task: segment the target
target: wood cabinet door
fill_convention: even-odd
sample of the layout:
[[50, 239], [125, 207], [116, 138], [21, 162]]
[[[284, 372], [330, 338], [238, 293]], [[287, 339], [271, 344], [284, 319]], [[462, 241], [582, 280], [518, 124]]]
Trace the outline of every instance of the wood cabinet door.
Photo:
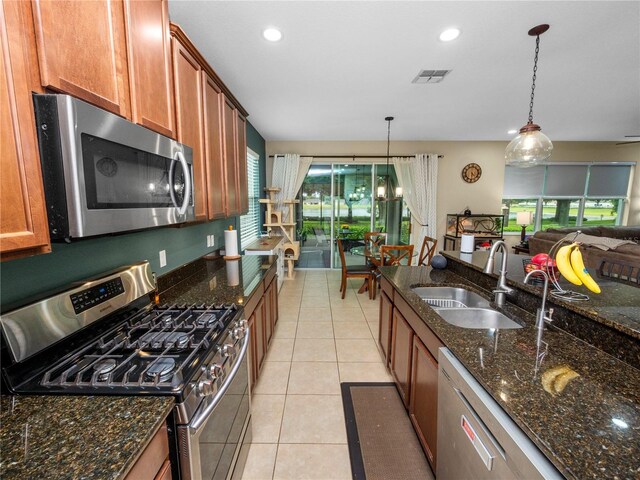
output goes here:
[[257, 371], [259, 372], [262, 366], [266, 352], [265, 330], [265, 319], [266, 317], [264, 309], [264, 297], [259, 302], [256, 308], [255, 313], [256, 335], [256, 363]]
[[238, 192], [239, 188], [238, 181], [237, 156], [236, 147], [237, 149], [235, 129], [236, 128], [235, 107], [228, 99], [224, 98], [223, 107], [223, 124], [224, 146], [225, 172], [226, 210], [226, 216], [232, 216], [236, 215], [240, 212], [239, 197]]
[[278, 296], [278, 276], [276, 276], [272, 283], [272, 292], [273, 300], [272, 298], [273, 312], [273, 318], [274, 330], [278, 320], [279, 315]]
[[222, 108], [224, 97], [219, 86], [207, 73], [203, 71], [204, 101], [204, 122], [205, 152], [207, 179], [208, 219], [224, 218], [226, 209], [225, 176], [225, 169], [223, 149], [223, 137]]
[[240, 214], [244, 214], [248, 212], [249, 207], [248, 198], [247, 158], [246, 133], [246, 120], [241, 114], [236, 111], [236, 126], [237, 148], [238, 189], [238, 199]]
[[271, 339], [273, 331], [273, 303], [272, 290], [273, 282], [271, 282], [269, 286], [266, 288], [264, 296], [265, 308], [265, 343], [267, 350]]
[[256, 358], [257, 352], [257, 329], [255, 319], [256, 317], [254, 312], [248, 319], [248, 325], [250, 337], [249, 354], [249, 361], [250, 377], [251, 389], [254, 388], [257, 381], [258, 375], [258, 370]]
[[129, 82], [131, 98], [132, 121], [164, 135], [175, 138], [175, 127], [171, 59], [171, 45], [167, 2], [163, 0], [125, 0], [125, 14], [128, 60]]
[[33, 0], [33, 11], [41, 82], [43, 86], [59, 92], [68, 93], [126, 118], [130, 118], [130, 101], [124, 26], [124, 14], [122, 0], [96, 0], [92, 1], [56, 0]]
[[379, 326], [379, 333], [378, 338], [379, 344], [384, 354], [385, 360], [385, 365], [389, 366], [390, 358], [390, 352], [391, 330], [392, 322], [393, 304], [385, 292], [381, 290], [380, 299]]
[[406, 407], [410, 406], [409, 405], [411, 363], [413, 331], [398, 309], [393, 309], [393, 320], [391, 350], [391, 372], [398, 386], [399, 392]]
[[428, 350], [418, 338], [414, 335], [413, 344], [413, 355], [409, 412], [410, 417], [425, 452], [434, 471], [436, 466], [437, 409], [438, 385], [438, 363]]
[[207, 220], [206, 183], [206, 168], [204, 158], [204, 142], [202, 89], [202, 81], [201, 66], [177, 38], [172, 37], [173, 59], [173, 78], [175, 91], [177, 136], [178, 141], [192, 148], [193, 152], [194, 187], [195, 215], [197, 220]]
[[40, 90], [34, 44], [30, 5], [22, 2], [1, 2], [0, 7], [0, 202], [0, 253], [3, 259], [13, 258], [30, 253], [42, 253], [50, 251], [47, 219], [36, 134], [31, 90]]

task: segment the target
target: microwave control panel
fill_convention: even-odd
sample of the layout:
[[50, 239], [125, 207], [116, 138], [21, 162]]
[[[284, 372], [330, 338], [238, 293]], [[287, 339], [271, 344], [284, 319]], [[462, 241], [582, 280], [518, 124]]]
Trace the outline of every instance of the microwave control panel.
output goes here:
[[79, 292], [70, 295], [70, 297], [75, 313], [79, 314], [116, 296], [124, 293], [124, 287], [121, 278], [117, 278], [112, 280], [96, 285]]

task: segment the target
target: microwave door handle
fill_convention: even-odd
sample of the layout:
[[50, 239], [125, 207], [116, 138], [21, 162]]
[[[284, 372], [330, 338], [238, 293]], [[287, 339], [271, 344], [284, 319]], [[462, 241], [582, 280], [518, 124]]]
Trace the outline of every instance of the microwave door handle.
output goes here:
[[244, 343], [239, 354], [238, 354], [236, 362], [221, 388], [215, 395], [213, 399], [207, 407], [193, 420], [189, 426], [189, 429], [192, 435], [198, 435], [201, 431], [212, 412], [218, 404], [234, 379], [246, 355], [249, 342], [249, 332], [248, 330], [243, 338]]
[[[169, 178], [170, 194], [172, 202], [177, 209], [179, 215], [184, 215], [189, 205], [191, 198], [191, 190], [192, 192], [190, 169], [182, 152], [178, 151], [171, 163], [170, 167]], [[177, 159], [180, 163], [184, 173], [185, 183], [185, 193], [182, 206], [179, 206], [176, 200], [175, 196], [173, 180], [173, 174], [176, 162]]]

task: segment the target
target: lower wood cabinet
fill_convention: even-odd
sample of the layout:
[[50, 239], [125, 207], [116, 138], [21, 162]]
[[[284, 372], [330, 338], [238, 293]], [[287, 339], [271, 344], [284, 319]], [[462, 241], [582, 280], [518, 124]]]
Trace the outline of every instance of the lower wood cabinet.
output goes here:
[[390, 352], [391, 348], [390, 344], [391, 340], [391, 333], [393, 309], [393, 304], [385, 292], [381, 290], [380, 297], [380, 313], [379, 330], [378, 341], [384, 355], [386, 365], [389, 365], [390, 359]]
[[410, 418], [420, 442], [434, 472], [436, 467], [438, 374], [438, 364], [437, 359], [438, 349], [444, 345], [423, 320], [392, 286], [383, 277], [380, 305], [380, 320], [379, 343], [388, 360], [388, 366], [395, 381], [399, 393], [409, 413]]
[[438, 383], [438, 363], [418, 337], [414, 335], [413, 340], [412, 367], [409, 410], [410, 418], [429, 461], [435, 472], [436, 462], [437, 411]]
[[413, 330], [404, 317], [396, 308], [393, 312], [392, 341], [391, 344], [391, 372], [397, 384], [400, 395], [407, 408], [409, 404], [411, 366], [411, 360], [413, 344]]
[[261, 284], [256, 289], [245, 305], [245, 316], [248, 322], [250, 333], [250, 348], [251, 356], [250, 360], [251, 378], [251, 387], [255, 386], [259, 376], [274, 331], [278, 313], [277, 276], [275, 275], [276, 265], [274, 264], [270, 268]]
[[266, 327], [265, 322], [266, 318], [265, 311], [265, 302], [263, 297], [259, 302], [257, 307], [254, 313], [256, 329], [255, 343], [256, 347], [255, 352], [256, 353], [255, 360], [255, 366], [258, 373], [261, 369], [266, 352]]
[[169, 452], [168, 431], [165, 423], [159, 429], [138, 459], [125, 478], [125, 480], [154, 480], [167, 479], [171, 478], [171, 465], [169, 459]]

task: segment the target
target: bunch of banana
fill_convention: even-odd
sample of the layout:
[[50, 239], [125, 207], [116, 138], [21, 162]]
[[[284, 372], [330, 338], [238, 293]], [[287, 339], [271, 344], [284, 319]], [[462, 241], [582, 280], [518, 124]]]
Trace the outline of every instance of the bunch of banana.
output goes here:
[[550, 369], [543, 373], [541, 380], [545, 391], [553, 395], [562, 393], [569, 382], [573, 379], [580, 376], [579, 374], [566, 365], [562, 365]]
[[572, 244], [561, 247], [558, 251], [555, 258], [558, 270], [568, 281], [576, 285], [580, 285], [584, 284], [589, 290], [595, 293], [601, 293], [601, 289], [588, 272], [584, 265], [583, 258], [577, 243]]

